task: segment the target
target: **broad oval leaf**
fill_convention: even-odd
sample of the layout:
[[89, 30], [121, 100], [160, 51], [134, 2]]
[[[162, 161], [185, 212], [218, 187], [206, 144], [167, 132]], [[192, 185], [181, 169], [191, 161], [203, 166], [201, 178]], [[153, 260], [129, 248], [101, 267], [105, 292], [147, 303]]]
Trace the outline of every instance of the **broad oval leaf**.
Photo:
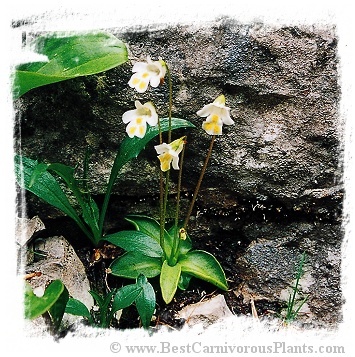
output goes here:
[[[48, 286], [45, 291], [43, 296], [39, 297], [34, 294], [32, 289], [30, 285], [26, 283], [24, 304], [25, 302], [25, 318], [29, 319], [33, 319], [37, 317], [50, 310], [54, 304], [55, 304], [62, 294], [66, 295], [67, 290], [64, 285], [60, 280], [53, 280]], [[66, 305], [67, 300], [64, 304]], [[66, 300], [70, 297], [68, 296]]]
[[14, 98], [17, 98], [33, 88], [77, 77], [99, 73], [115, 67], [127, 61], [128, 59], [127, 49], [124, 43], [111, 34], [103, 32], [87, 33], [69, 35], [58, 33], [52, 33], [48, 35], [39, 37], [29, 44], [30, 49], [39, 54], [47, 56], [48, 61], [42, 62], [35, 62], [23, 64], [17, 67], [13, 87]]
[[191, 279], [192, 277], [193, 276], [184, 272], [182, 272], [180, 276], [179, 282], [178, 284], [178, 288], [181, 290], [187, 290], [188, 287]]
[[143, 215], [128, 215], [124, 218], [128, 221], [133, 224], [137, 231], [139, 231], [144, 233], [148, 235], [152, 238], [157, 242], [159, 243], [160, 241], [160, 225], [157, 221], [150, 217]]
[[169, 304], [172, 300], [176, 292], [180, 278], [181, 272], [181, 266], [178, 262], [175, 266], [170, 266], [166, 260], [165, 260], [162, 266], [160, 276], [160, 284], [163, 300], [164, 298], [165, 303]]
[[143, 327], [148, 328], [150, 324], [151, 319], [155, 309], [156, 301], [156, 297], [155, 292], [152, 285], [148, 281], [144, 275], [140, 274], [137, 279], [137, 285], [142, 286], [142, 291], [137, 297], [135, 301], [138, 312], [141, 318], [142, 323]]
[[151, 278], [156, 276], [160, 274], [161, 267], [162, 263], [161, 258], [150, 257], [137, 252], [128, 252], [113, 261], [110, 266], [111, 272], [113, 275], [128, 278], [135, 279], [141, 274], [145, 275], [146, 277]]
[[138, 295], [142, 292], [143, 287], [136, 285], [138, 284], [131, 284], [122, 287], [118, 289], [114, 297], [112, 305], [111, 312], [112, 315], [119, 310], [123, 309], [133, 304]]
[[153, 257], [163, 257], [163, 252], [159, 244], [150, 236], [140, 231], [121, 231], [116, 233], [105, 236], [103, 239], [129, 252], [138, 252], [146, 256]]
[[[138, 231], [142, 232], [148, 235], [160, 244], [160, 225], [157, 221], [150, 217], [143, 215], [126, 215], [126, 220], [132, 223]], [[166, 255], [170, 256], [173, 243], [173, 239], [171, 235], [164, 229], [164, 243]]]
[[211, 283], [223, 290], [228, 290], [228, 285], [226, 279], [225, 274], [221, 266], [214, 256], [207, 252], [200, 250], [189, 251], [186, 255], [181, 256], [178, 262], [181, 264], [181, 268], [182, 272], [184, 272], [206, 281]]
[[52, 322], [56, 330], [57, 329], [58, 329], [61, 323], [65, 310], [67, 302], [69, 298], [69, 293], [65, 286], [64, 287], [63, 291], [53, 305], [50, 307], [49, 312]]

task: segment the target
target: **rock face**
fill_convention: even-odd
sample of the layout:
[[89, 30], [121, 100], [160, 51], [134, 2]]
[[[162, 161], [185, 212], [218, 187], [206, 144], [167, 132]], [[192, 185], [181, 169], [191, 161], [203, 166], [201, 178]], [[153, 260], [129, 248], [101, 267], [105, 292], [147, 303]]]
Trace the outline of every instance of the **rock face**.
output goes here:
[[[307, 289], [311, 314], [319, 323], [334, 324], [341, 319], [341, 297], [340, 278], [342, 227], [342, 125], [338, 111], [340, 92], [338, 80], [337, 35], [332, 26], [286, 27], [275, 28], [262, 24], [241, 25], [230, 19], [221, 19], [213, 24], [125, 30], [107, 29], [127, 44], [130, 52], [130, 62], [102, 74], [55, 84], [33, 90], [17, 101], [16, 146], [26, 156], [52, 162], [60, 162], [74, 166], [83, 161], [86, 146], [91, 145], [92, 149], [91, 166], [91, 192], [101, 198], [119, 142], [127, 135], [121, 119], [124, 112], [134, 108], [134, 100], [153, 101], [161, 118], [168, 115], [167, 85], [139, 94], [127, 86], [133, 62], [144, 60], [148, 54], [155, 60], [161, 57], [169, 64], [173, 83], [173, 116], [189, 119], [197, 129], [175, 132], [172, 138], [188, 135], [184, 167], [182, 212], [186, 207], [193, 191], [211, 138], [201, 130], [202, 119], [194, 113], [223, 93], [235, 122], [234, 126], [224, 126], [222, 136], [217, 138], [209, 166], [189, 229], [197, 247], [212, 251], [221, 262], [235, 286], [246, 283], [254, 294], [272, 300], [279, 300], [281, 291], [293, 283], [300, 254], [305, 250], [308, 257], [306, 269], [312, 281]], [[155, 151], [151, 143], [140, 156], [125, 166], [116, 184], [107, 228], [115, 227], [117, 219], [127, 212], [156, 214], [159, 174]], [[37, 201], [28, 195], [29, 209], [41, 216]], [[176, 181], [177, 175], [174, 171], [171, 178]], [[48, 211], [52, 217], [58, 214], [54, 211]]]
[[93, 297], [89, 294], [90, 286], [89, 281], [86, 275], [85, 269], [82, 263], [72, 247], [64, 237], [52, 237], [42, 240], [38, 238], [36, 245], [36, 251], [39, 251], [46, 257], [27, 265], [26, 270], [29, 272], [41, 272], [40, 276], [35, 278], [30, 281], [32, 288], [45, 287], [52, 281], [57, 279], [61, 280], [68, 290], [70, 296], [80, 301], [90, 309], [94, 304]]

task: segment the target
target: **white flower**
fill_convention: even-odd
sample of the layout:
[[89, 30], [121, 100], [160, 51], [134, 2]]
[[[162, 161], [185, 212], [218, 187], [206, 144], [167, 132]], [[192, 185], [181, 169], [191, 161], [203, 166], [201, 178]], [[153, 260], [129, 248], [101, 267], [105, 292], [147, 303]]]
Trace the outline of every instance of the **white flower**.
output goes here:
[[127, 111], [123, 114], [122, 119], [125, 124], [129, 123], [126, 128], [127, 133], [131, 138], [135, 136], [142, 138], [145, 136], [147, 125], [147, 123], [152, 126], [156, 126], [158, 122], [158, 117], [155, 108], [152, 102], [148, 102], [143, 105], [137, 100], [135, 103], [136, 109]]
[[161, 168], [162, 171], [167, 171], [170, 169], [170, 165], [172, 162], [172, 165], [175, 170], [179, 170], [179, 154], [182, 150], [185, 143], [186, 135], [168, 144], [165, 143], [155, 146], [155, 149], [158, 155], [158, 159], [160, 160]]
[[206, 105], [200, 110], [196, 114], [202, 117], [207, 117], [205, 121], [203, 122], [202, 127], [209, 135], [222, 135], [222, 128], [223, 124], [230, 125], [234, 124], [234, 122], [230, 116], [230, 108], [225, 106], [225, 95], [221, 95], [213, 101], [215, 102]]
[[149, 82], [152, 87], [158, 87], [159, 84], [163, 82], [164, 77], [166, 73], [166, 67], [165, 62], [161, 60], [157, 61], [152, 61], [148, 55], [147, 59], [147, 63], [143, 62], [139, 62], [135, 63], [132, 69], [134, 73], [128, 83], [131, 88], [135, 88], [138, 93], [143, 93], [147, 90]]

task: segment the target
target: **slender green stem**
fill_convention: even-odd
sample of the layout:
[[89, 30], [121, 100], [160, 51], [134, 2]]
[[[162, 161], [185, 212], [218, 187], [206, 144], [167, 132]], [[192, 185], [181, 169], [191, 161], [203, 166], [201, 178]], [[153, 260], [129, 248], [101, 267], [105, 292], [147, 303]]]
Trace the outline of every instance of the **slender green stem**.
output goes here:
[[[164, 218], [164, 189], [163, 174], [162, 170], [159, 170], [160, 174], [159, 181], [160, 182], [159, 186], [160, 196], [159, 200], [160, 204], [160, 246], [164, 248], [164, 225], [163, 223], [165, 219]], [[159, 144], [162, 144], [163, 142], [161, 126], [160, 120], [158, 117], [159, 137]]]
[[185, 148], [185, 143], [184, 145], [181, 154], [179, 168], [178, 182], [177, 189], [176, 210], [175, 216], [174, 233], [173, 245], [171, 253], [171, 259], [170, 261], [171, 265], [175, 265], [176, 262], [174, 262], [176, 254], [179, 248], [180, 244], [180, 237], [178, 233], [178, 225], [180, 210], [181, 185], [182, 179], [182, 170], [184, 158]]
[[215, 139], [215, 135], [213, 135], [211, 141], [210, 145], [200, 176], [196, 187], [193, 196], [183, 227], [186, 229], [192, 212], [198, 193], [208, 164], [212, 151], [213, 146]]
[[[164, 237], [165, 223], [166, 217], [167, 205], [169, 189], [170, 174], [170, 170], [169, 169], [166, 173], [165, 180], [165, 189], [163, 203], [163, 217], [162, 221], [161, 230], [163, 231], [163, 235]], [[161, 247], [164, 248], [164, 246]]]
[[171, 137], [172, 117], [172, 84], [171, 73], [169, 68], [166, 64], [168, 80], [169, 90], [169, 114], [168, 112], [169, 121], [168, 140], [168, 145], [171, 141]]
[[179, 219], [180, 211], [180, 202], [181, 192], [182, 174], [182, 169], [184, 160], [185, 146], [185, 142], [181, 153], [180, 162], [179, 167], [180, 165], [178, 179], [177, 191], [176, 208], [175, 223], [175, 227], [177, 227]]
[[[160, 207], [161, 211], [160, 224], [160, 244], [164, 251], [164, 234], [165, 226], [166, 212], [168, 195], [169, 187], [170, 173], [169, 169], [166, 174], [165, 181], [165, 192], [163, 196], [163, 174], [164, 173], [160, 172]], [[169, 90], [168, 118], [169, 116], [168, 142], [169, 143], [171, 142], [172, 122], [172, 83], [170, 70], [168, 65], [166, 64]], [[161, 142], [162, 144], [162, 138], [160, 138]]]

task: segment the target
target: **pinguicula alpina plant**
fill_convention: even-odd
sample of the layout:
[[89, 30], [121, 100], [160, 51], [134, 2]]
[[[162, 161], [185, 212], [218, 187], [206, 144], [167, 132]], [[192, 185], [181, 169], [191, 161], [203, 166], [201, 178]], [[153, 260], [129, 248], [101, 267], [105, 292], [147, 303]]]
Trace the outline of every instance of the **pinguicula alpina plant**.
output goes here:
[[[221, 135], [223, 124], [230, 125], [234, 123], [230, 116], [230, 109], [225, 104], [225, 96], [221, 95], [211, 103], [204, 106], [196, 115], [207, 118], [201, 125], [208, 135], [212, 135], [211, 143], [188, 211], [184, 222], [180, 218], [180, 195], [182, 178], [184, 153], [187, 141], [185, 136], [172, 140], [172, 85], [170, 71], [166, 63], [161, 60], [152, 62], [149, 56], [147, 63], [139, 62], [132, 67], [134, 72], [128, 84], [140, 93], [146, 92], [149, 81], [153, 88], [164, 82], [164, 74], [168, 75], [169, 96], [168, 113], [169, 111], [167, 141], [163, 143], [163, 136], [159, 117], [157, 121], [160, 142], [155, 147], [160, 165], [160, 222], [151, 217], [139, 215], [129, 215], [125, 218], [135, 226], [136, 232], [128, 230], [105, 236], [104, 239], [109, 242], [125, 249], [126, 253], [113, 261], [107, 271], [113, 275], [133, 279], [142, 274], [150, 278], [160, 275], [160, 284], [162, 296], [166, 304], [171, 302], [178, 288], [186, 290], [192, 277], [200, 278], [215, 285], [223, 290], [227, 290], [228, 286], [224, 272], [221, 266], [214, 256], [204, 250], [192, 250], [192, 242], [187, 229], [189, 221], [211, 154], [216, 135]], [[166, 217], [171, 169], [179, 170], [177, 189], [175, 216], [174, 222], [166, 222]], [[140, 136], [144, 131], [139, 129], [140, 123], [144, 122], [143, 116], [138, 114], [134, 111], [128, 111], [123, 116], [124, 123], [128, 123], [127, 116], [133, 118], [126, 130], [129, 136]], [[137, 117], [140, 121], [137, 125]]]

